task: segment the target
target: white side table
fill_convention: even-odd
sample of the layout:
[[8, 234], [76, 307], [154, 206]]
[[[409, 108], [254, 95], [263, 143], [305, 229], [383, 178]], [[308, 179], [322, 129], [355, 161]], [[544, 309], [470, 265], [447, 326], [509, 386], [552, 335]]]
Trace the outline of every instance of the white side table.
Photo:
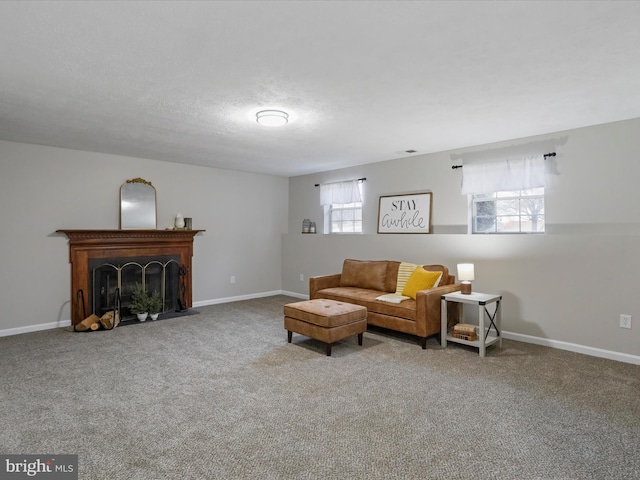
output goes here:
[[[462, 294], [458, 292], [441, 295], [441, 344], [444, 349], [447, 345], [447, 341], [463, 344], [479, 348], [479, 353], [480, 357], [485, 357], [487, 347], [495, 343], [499, 343], [500, 348], [502, 345], [502, 337], [500, 332], [501, 326], [501, 303], [502, 295], [489, 294], [474, 292], [470, 294]], [[464, 304], [470, 304], [478, 306], [479, 325], [478, 340], [470, 341], [454, 337], [447, 329], [448, 322], [447, 315], [447, 302], [454, 302]], [[486, 306], [493, 303], [497, 304], [493, 315], [487, 310]], [[485, 314], [489, 321], [488, 326], [485, 331]]]

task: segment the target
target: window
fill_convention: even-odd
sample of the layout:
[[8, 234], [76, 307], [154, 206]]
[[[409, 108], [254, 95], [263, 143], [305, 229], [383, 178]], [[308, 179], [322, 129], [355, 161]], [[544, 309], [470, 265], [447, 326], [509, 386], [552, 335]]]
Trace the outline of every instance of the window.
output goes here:
[[468, 195], [469, 201], [470, 233], [477, 234], [514, 233], [543, 233], [545, 229], [545, 208], [544, 195], [546, 186], [544, 155], [534, 155], [524, 157], [507, 159], [493, 162], [464, 165], [461, 193]]
[[330, 233], [362, 233], [362, 202], [352, 202], [354, 203], [342, 204], [331, 204], [329, 207], [329, 217]]
[[362, 233], [362, 208], [363, 210], [362, 193], [363, 187], [362, 181], [353, 180], [351, 181], [334, 183], [321, 185], [321, 203], [324, 207], [325, 219], [325, 233]]
[[471, 199], [472, 224], [471, 229], [473, 234], [494, 233], [541, 233], [545, 232], [544, 187], [470, 195]]

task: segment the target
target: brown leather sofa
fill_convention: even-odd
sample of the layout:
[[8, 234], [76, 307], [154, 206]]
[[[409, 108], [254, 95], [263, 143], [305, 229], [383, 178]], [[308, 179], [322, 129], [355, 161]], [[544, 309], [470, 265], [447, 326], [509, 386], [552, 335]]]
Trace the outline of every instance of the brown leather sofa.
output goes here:
[[[400, 303], [390, 303], [375, 299], [379, 296], [396, 291], [398, 273], [400, 261], [369, 261], [345, 259], [341, 273], [310, 278], [310, 299], [324, 298], [367, 307], [367, 324], [381, 327], [414, 335], [420, 338], [422, 347], [426, 349], [426, 339], [441, 332], [441, 295], [460, 290], [461, 286], [455, 282], [455, 276], [449, 274], [448, 267], [441, 265], [423, 265], [425, 270], [443, 272], [438, 287], [420, 291], [416, 295], [416, 299], [405, 300]], [[460, 314], [460, 305], [454, 302], [449, 302], [448, 318], [449, 328], [459, 322]]]

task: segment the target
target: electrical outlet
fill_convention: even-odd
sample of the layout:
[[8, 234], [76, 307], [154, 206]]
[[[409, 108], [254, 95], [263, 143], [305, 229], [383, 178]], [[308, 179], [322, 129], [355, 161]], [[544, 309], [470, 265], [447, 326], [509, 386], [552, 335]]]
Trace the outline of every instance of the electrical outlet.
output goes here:
[[620, 316], [620, 328], [632, 329], [632, 315], [622, 314]]
[[300, 277], [300, 281], [304, 281], [304, 275], [302, 274], [300, 274], [299, 279]]
[[235, 276], [231, 276], [230, 278], [230, 282], [231, 284], [235, 284], [236, 280], [236, 277]]

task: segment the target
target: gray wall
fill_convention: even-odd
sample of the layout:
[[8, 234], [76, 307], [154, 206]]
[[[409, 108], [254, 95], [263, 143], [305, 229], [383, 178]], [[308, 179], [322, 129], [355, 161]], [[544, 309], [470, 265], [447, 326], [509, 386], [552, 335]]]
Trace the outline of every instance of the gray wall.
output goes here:
[[[640, 192], [636, 186], [640, 171], [640, 119], [632, 120], [442, 153], [423, 155], [289, 179], [125, 157], [0, 141], [0, 257], [1, 301], [0, 331], [22, 330], [69, 319], [70, 275], [67, 238], [54, 232], [61, 228], [118, 228], [118, 188], [127, 178], [142, 177], [153, 182], [158, 191], [158, 228], [171, 225], [176, 212], [194, 218], [194, 228], [208, 230], [196, 237], [194, 245], [194, 303], [205, 304], [284, 291], [303, 296], [308, 294], [308, 276], [338, 272], [344, 258], [385, 258], [428, 263], [443, 263], [453, 270], [459, 261], [476, 263], [475, 290], [504, 294], [504, 326], [514, 339], [543, 339], [626, 355], [640, 357], [640, 304], [637, 293], [640, 283]], [[549, 163], [551, 184], [546, 193], [547, 233], [542, 235], [467, 236], [467, 201], [459, 192], [461, 170], [451, 170], [452, 164], [514, 154], [543, 153], [556, 150], [558, 157]], [[319, 193], [315, 183], [365, 177], [365, 235], [301, 235], [302, 219], [311, 217], [323, 231]], [[431, 190], [433, 194], [433, 235], [376, 235], [378, 196]], [[619, 329], [619, 313], [633, 315], [633, 330]], [[233, 274], [238, 283], [228, 283]]]
[[[626, 121], [453, 151], [424, 155], [298, 177], [290, 178], [289, 213], [289, 233], [283, 236], [283, 290], [308, 295], [308, 276], [339, 272], [344, 258], [391, 259], [422, 263], [443, 263], [455, 272], [456, 263], [473, 262], [476, 268], [475, 290], [503, 294], [504, 329], [514, 338], [535, 341], [541, 339], [587, 347], [592, 352], [599, 350], [635, 356], [640, 355], [640, 194], [637, 184], [640, 177], [640, 119]], [[451, 165], [499, 156], [544, 153], [556, 150], [557, 158], [547, 162], [550, 184], [546, 192], [547, 233], [540, 235], [497, 235], [473, 236], [467, 234], [467, 198], [459, 194], [462, 169], [452, 170]], [[319, 205], [319, 191], [313, 184], [365, 177], [364, 235], [300, 235], [302, 219], [311, 218], [323, 232], [322, 209]], [[383, 194], [433, 191], [433, 235], [376, 235], [378, 198]], [[619, 329], [620, 313], [633, 315], [633, 330]]]
[[[0, 141], [0, 277], [2, 284], [0, 291], [0, 330], [20, 329], [69, 320], [70, 272], [67, 237], [54, 233], [58, 229], [119, 229], [119, 188], [127, 179], [141, 177], [153, 183], [157, 190], [158, 229], [172, 225], [176, 214], [193, 217], [193, 228], [207, 230], [195, 237], [193, 265], [193, 299], [195, 304], [210, 303], [246, 296], [281, 291], [281, 236], [287, 230], [288, 182], [287, 178], [184, 165], [119, 156]], [[233, 286], [229, 280], [232, 275], [237, 278]]]

